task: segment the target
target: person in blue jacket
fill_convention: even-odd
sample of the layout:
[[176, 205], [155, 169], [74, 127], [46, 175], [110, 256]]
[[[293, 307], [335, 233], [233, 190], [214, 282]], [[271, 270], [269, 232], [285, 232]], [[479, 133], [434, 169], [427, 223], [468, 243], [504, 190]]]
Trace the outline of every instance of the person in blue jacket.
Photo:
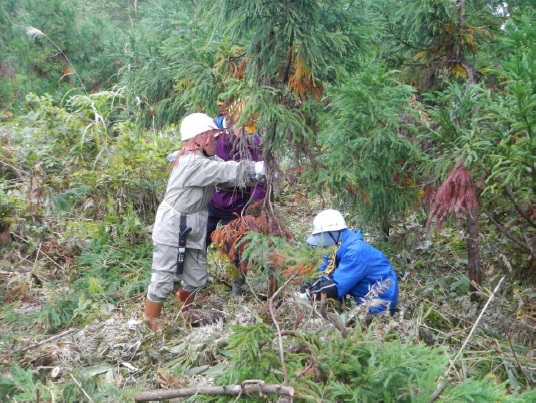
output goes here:
[[347, 295], [353, 296], [357, 304], [367, 303], [369, 307], [368, 313], [377, 313], [387, 310], [394, 313], [398, 300], [398, 283], [396, 273], [384, 254], [367, 243], [359, 230], [353, 231], [347, 228], [346, 222], [340, 212], [336, 210], [329, 209], [321, 212], [315, 217], [311, 236], [306, 240], [311, 246], [331, 248], [331, 253], [325, 257], [319, 269], [323, 274], [321, 278], [311, 285], [304, 286], [301, 291], [305, 292], [313, 298], [319, 297], [321, 293], [325, 293], [328, 298], [340, 299]]

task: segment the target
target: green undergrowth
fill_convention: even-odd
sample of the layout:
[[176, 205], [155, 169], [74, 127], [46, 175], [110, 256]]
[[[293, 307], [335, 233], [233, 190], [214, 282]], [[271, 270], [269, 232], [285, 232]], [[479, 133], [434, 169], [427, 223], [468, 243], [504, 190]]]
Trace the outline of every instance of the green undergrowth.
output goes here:
[[[432, 347], [416, 340], [402, 342], [397, 334], [390, 333], [378, 338], [378, 329], [373, 322], [367, 329], [355, 328], [344, 339], [332, 328], [310, 333], [289, 332], [283, 338], [284, 369], [277, 343], [277, 333], [271, 325], [258, 322], [247, 326], [231, 326], [231, 332], [217, 354], [227, 359], [207, 371], [214, 377], [216, 385], [233, 385], [259, 378], [266, 383], [283, 384], [286, 376], [288, 380], [284, 384], [294, 388], [296, 401], [416, 402], [427, 401], [438, 385], [438, 381], [447, 366], [451, 357], [446, 347]], [[496, 376], [490, 375], [482, 378], [470, 376], [463, 381], [450, 386], [443, 392], [439, 401], [448, 402], [462, 401], [489, 402], [527, 402], [535, 396], [533, 392], [508, 391], [506, 382], [500, 382]], [[197, 395], [185, 401], [230, 401], [231, 397], [212, 397]], [[245, 401], [266, 401], [272, 397], [248, 395]], [[189, 372], [179, 365], [174, 367], [178, 376], [185, 376]]]
[[133, 247], [102, 245], [97, 245], [81, 254], [78, 260], [79, 268], [79, 278], [74, 281], [74, 286], [76, 290], [89, 292], [89, 294], [98, 295], [102, 298], [108, 298], [111, 303], [145, 292], [150, 274], [151, 262], [152, 244], [146, 243]]
[[114, 399], [122, 400], [121, 393], [116, 387], [105, 381], [95, 381], [95, 377], [84, 377], [84, 374], [77, 372], [70, 374], [69, 380], [63, 383], [58, 383], [51, 381], [49, 377], [40, 372], [22, 368], [16, 364], [10, 368], [10, 372], [3, 375], [0, 379], [0, 398], [4, 401], [22, 402], [39, 401], [44, 401], [51, 402], [55, 401], [70, 402], [88, 400], [89, 395], [93, 401], [110, 401]]
[[[320, 209], [320, 201], [295, 197], [301, 189], [285, 189], [274, 209], [281, 210], [296, 238], [291, 241], [249, 233], [243, 241], [249, 243], [242, 257], [255, 263], [247, 276], [254, 292], [236, 304], [228, 301], [224, 282], [230, 283], [229, 264], [211, 261], [211, 276], [198, 306], [226, 315], [226, 322], [195, 328], [184, 322], [172, 297], [164, 304], [165, 331], [155, 336], [142, 325], [144, 297], [150, 277], [152, 248], [149, 229], [170, 170], [163, 157], [180, 146], [170, 133], [144, 132], [126, 121], [107, 120], [103, 117], [114, 115], [120, 95], [107, 92], [89, 95], [61, 107], [49, 97], [28, 96], [29, 114], [1, 127], [0, 235], [7, 234], [0, 247], [0, 302], [0, 401], [129, 401], [135, 392], [160, 388], [190, 387], [202, 379], [209, 385], [227, 385], [255, 379], [294, 387], [297, 401], [358, 401], [362, 402], [427, 401], [454, 357], [460, 350], [501, 277], [506, 279], [451, 371], [445, 375], [451, 383], [438, 400], [447, 402], [470, 401], [481, 402], [534, 401], [533, 312], [534, 291], [525, 281], [531, 264], [498, 237], [498, 231], [482, 222], [481, 245], [484, 281], [479, 288], [477, 303], [470, 300], [465, 232], [458, 222], [449, 220], [441, 231], [432, 232], [421, 225], [426, 214], [416, 214], [394, 228], [388, 244], [364, 231], [367, 240], [387, 254], [399, 274], [401, 296], [399, 313], [385, 322], [375, 321], [367, 327], [359, 318], [351, 320], [353, 305], [329, 307], [346, 325], [346, 339], [330, 323], [291, 299], [300, 280], [314, 276], [321, 252], [304, 246], [313, 213]], [[279, 286], [294, 275], [293, 281], [279, 294], [281, 305], [274, 304], [282, 341], [267, 306], [267, 284], [274, 279]], [[32, 344], [69, 331], [77, 332], [74, 339], [59, 337], [39, 346]], [[215, 398], [197, 395], [188, 401], [231, 401], [236, 397]], [[246, 401], [275, 401], [274, 396], [247, 396]], [[63, 374], [52, 376], [57, 367]]]
[[[401, 313], [385, 322], [379, 319], [367, 326], [358, 320], [345, 322], [348, 333], [346, 339], [327, 322], [318, 319], [323, 325], [315, 329], [305, 327], [308, 311], [302, 314], [291, 298], [292, 285], [281, 294], [282, 301], [292, 305], [276, 307], [275, 313], [284, 332], [282, 351], [278, 343], [279, 334], [266, 310], [265, 291], [242, 300], [242, 308], [250, 312], [250, 319], [238, 325], [233, 304], [219, 303], [218, 308], [228, 313], [230, 323], [223, 323], [215, 335], [198, 336], [203, 328], [195, 329], [183, 324], [177, 314], [177, 306], [167, 300], [165, 315], [173, 330], [154, 337], [144, 328], [139, 335], [140, 351], [119, 360], [108, 355], [70, 364], [69, 373], [58, 380], [50, 376], [54, 361], [43, 365], [32, 351], [4, 355], [4, 375], [0, 380], [0, 397], [5, 400], [24, 401], [38, 398], [43, 401], [70, 401], [87, 399], [86, 394], [94, 401], [130, 400], [136, 392], [158, 388], [154, 377], [169, 374], [169, 387], [186, 387], [188, 379], [207, 377], [214, 385], [231, 385], [258, 378], [266, 383], [284, 384], [294, 388], [296, 401], [426, 402], [451, 361], [461, 347], [482, 306], [472, 305], [466, 292], [467, 281], [464, 272], [452, 270], [439, 277], [428, 271], [401, 278]], [[10, 344], [19, 348], [31, 342], [23, 337], [32, 327], [48, 335], [102, 323], [112, 318], [139, 318], [142, 299], [150, 277], [151, 245], [146, 235], [145, 242], [132, 243], [119, 222], [111, 239], [108, 231], [97, 231], [93, 240], [81, 251], [61, 288], [55, 290], [52, 282], [41, 285], [43, 296], [38, 309], [31, 313], [17, 314], [24, 301], [11, 302], [2, 308], [2, 320], [13, 333], [2, 331], [2, 351]], [[528, 402], [535, 397], [530, 385], [530, 355], [530, 343], [508, 336], [508, 332], [493, 324], [492, 319], [477, 330], [457, 365], [465, 371], [463, 377], [450, 373], [451, 385], [441, 394], [440, 401]], [[260, 264], [249, 273], [249, 283], [267, 284], [269, 255], [258, 251], [271, 252], [269, 239], [250, 234], [249, 257]], [[279, 240], [276, 244], [279, 252], [284, 252], [290, 269], [319, 258], [315, 253], [302, 251], [294, 244]], [[206, 293], [211, 297], [202, 306], [210, 309], [217, 296], [225, 293], [219, 285], [221, 279], [230, 274], [213, 269], [216, 262], [211, 262], [211, 276]], [[508, 312], [512, 309], [506, 293], [497, 293], [494, 312]], [[187, 401], [230, 401], [231, 397], [213, 397], [196, 395]], [[340, 318], [348, 318], [354, 306], [350, 305], [333, 307]], [[138, 369], [133, 375], [120, 364], [124, 360]], [[247, 396], [246, 401], [266, 401], [266, 396]], [[523, 301], [530, 296], [518, 290], [515, 299]], [[278, 274], [279, 284], [285, 277]], [[60, 346], [61, 339], [51, 345]]]

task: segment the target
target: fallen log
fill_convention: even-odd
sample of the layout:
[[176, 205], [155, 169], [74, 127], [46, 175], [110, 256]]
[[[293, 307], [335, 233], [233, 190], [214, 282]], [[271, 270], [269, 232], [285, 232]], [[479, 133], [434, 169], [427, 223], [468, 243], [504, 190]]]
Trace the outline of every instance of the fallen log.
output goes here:
[[181, 397], [185, 397], [197, 395], [235, 395], [239, 397], [244, 394], [248, 395], [253, 393], [266, 394], [274, 394], [294, 397], [294, 388], [276, 384], [265, 384], [261, 381], [246, 381], [238, 385], [214, 386], [189, 388], [149, 391], [141, 392], [133, 396], [135, 402], [150, 401], [158, 401]]

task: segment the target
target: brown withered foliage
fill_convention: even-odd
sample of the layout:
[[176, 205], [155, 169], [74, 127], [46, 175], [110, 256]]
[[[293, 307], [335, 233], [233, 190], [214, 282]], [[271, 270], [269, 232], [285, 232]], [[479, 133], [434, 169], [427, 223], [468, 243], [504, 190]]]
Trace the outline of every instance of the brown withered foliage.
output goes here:
[[[212, 240], [219, 250], [227, 255], [230, 261], [235, 261], [240, 255], [244, 247], [238, 244], [245, 234], [249, 231], [254, 231], [259, 233], [266, 234], [267, 232], [268, 225], [265, 217], [261, 215], [257, 217], [250, 215], [245, 215], [240, 217], [239, 217], [225, 225], [218, 228], [214, 231], [211, 237]], [[241, 260], [239, 269], [243, 271], [247, 271], [247, 262]]]
[[[275, 215], [265, 214], [261, 214], [257, 216], [251, 215], [246, 215], [238, 217], [224, 226], [217, 228], [212, 235], [212, 240], [219, 250], [227, 255], [230, 261], [233, 262], [239, 259], [243, 251], [247, 246], [247, 242], [241, 242], [248, 231], [251, 231], [266, 235], [284, 237], [288, 239], [292, 239], [292, 234], [285, 227]], [[240, 259], [239, 269], [244, 272], [247, 271], [249, 264], [245, 259]]]
[[[303, 57], [296, 56], [293, 62], [294, 69], [293, 74], [289, 77], [287, 85], [289, 89], [293, 94], [295, 98], [304, 101], [310, 96], [317, 101], [321, 100], [324, 93], [324, 88], [321, 82], [313, 77], [313, 76]], [[299, 47], [293, 51], [297, 53], [299, 51]]]
[[275, 251], [268, 254], [268, 260], [271, 267], [277, 267], [282, 268], [281, 273], [285, 278], [289, 278], [294, 277], [294, 280], [290, 283], [295, 285], [303, 283], [303, 280], [307, 277], [314, 271], [318, 270], [318, 265], [309, 263], [297, 258], [294, 256], [290, 256], [283, 251]]
[[433, 198], [429, 217], [426, 225], [430, 225], [435, 218], [437, 227], [440, 228], [449, 214], [454, 213], [457, 217], [469, 213], [473, 213], [478, 206], [476, 194], [469, 172], [459, 163], [454, 170], [436, 192]]

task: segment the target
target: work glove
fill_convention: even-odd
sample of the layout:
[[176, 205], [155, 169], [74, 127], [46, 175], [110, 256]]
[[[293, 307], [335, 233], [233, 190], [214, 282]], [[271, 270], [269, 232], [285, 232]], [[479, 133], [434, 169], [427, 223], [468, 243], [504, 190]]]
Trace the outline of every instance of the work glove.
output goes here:
[[300, 293], [307, 293], [305, 292], [309, 291], [313, 284], [310, 280], [307, 280], [305, 283], [300, 286]]
[[259, 162], [255, 162], [255, 178], [258, 182], [264, 175], [265, 177], [265, 170], [264, 161], [257, 161]]
[[301, 285], [298, 292], [296, 292], [296, 296], [301, 299], [310, 301], [311, 297], [310, 293], [309, 291], [312, 285], [312, 281], [307, 280], [304, 284]]
[[332, 278], [327, 279], [323, 278], [318, 280], [309, 288], [309, 292], [313, 298], [319, 297], [322, 293], [326, 294], [327, 298], [338, 299], [338, 292], [337, 285]]

